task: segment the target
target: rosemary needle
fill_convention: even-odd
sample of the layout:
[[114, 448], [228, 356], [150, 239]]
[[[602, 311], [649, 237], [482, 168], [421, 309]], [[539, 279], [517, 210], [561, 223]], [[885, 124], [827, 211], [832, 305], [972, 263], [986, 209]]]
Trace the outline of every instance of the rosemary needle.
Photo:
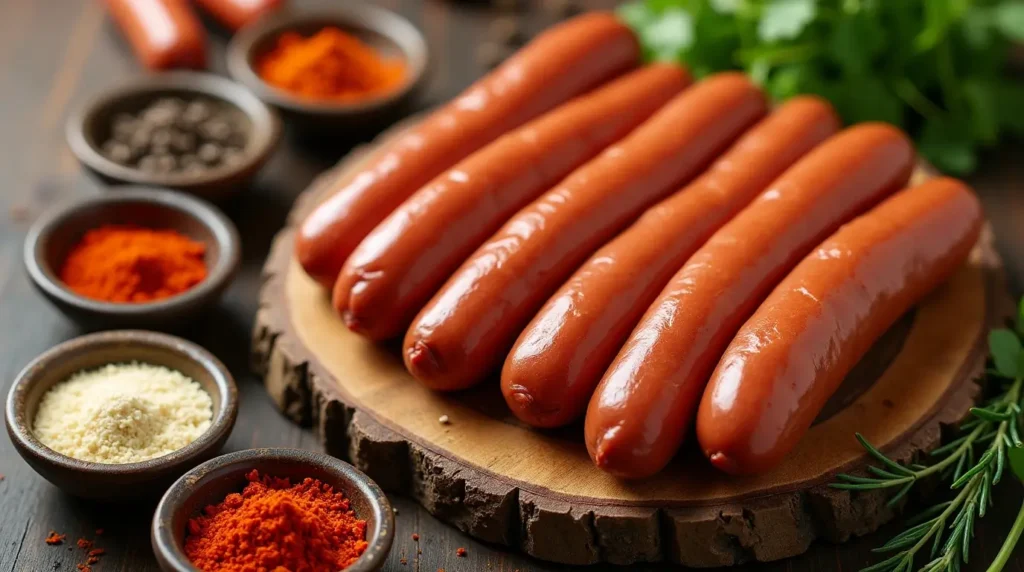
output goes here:
[[[982, 406], [971, 408], [971, 415], [960, 426], [954, 439], [931, 452], [931, 457], [938, 460], [930, 465], [911, 464], [904, 465], [889, 458], [859, 433], [855, 436], [869, 455], [882, 466], [867, 467], [868, 476], [839, 474], [831, 487], [851, 491], [895, 489], [888, 503], [893, 506], [906, 496], [919, 480], [935, 474], [950, 482], [950, 488], [958, 493], [952, 500], [933, 505], [906, 522], [909, 527], [874, 552], [896, 553], [861, 572], [911, 572], [922, 553], [927, 560], [918, 570], [922, 572], [956, 572], [969, 561], [976, 519], [984, 517], [989, 506], [993, 505], [992, 486], [999, 483], [1005, 472], [1010, 449], [1023, 447], [1021, 432], [1024, 383], [1024, 350], [1020, 339], [1024, 334], [1024, 299], [1021, 316], [1016, 331], [1005, 329], [993, 331], [988, 338], [994, 367], [985, 370], [986, 381], [1001, 386], [1001, 392]], [[1024, 506], [1020, 515], [990, 571], [1001, 570], [1006, 559], [1001, 556], [1010, 552], [1024, 529]]]

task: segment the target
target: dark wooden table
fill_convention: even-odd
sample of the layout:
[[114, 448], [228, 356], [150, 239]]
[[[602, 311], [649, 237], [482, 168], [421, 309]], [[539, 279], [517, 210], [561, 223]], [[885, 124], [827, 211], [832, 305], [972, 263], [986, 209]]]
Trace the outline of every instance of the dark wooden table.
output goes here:
[[[101, 192], [101, 185], [84, 173], [64, 143], [64, 121], [70, 109], [88, 95], [140, 72], [96, 0], [0, 0], [0, 225], [0, 378], [4, 395], [17, 372], [36, 355], [59, 342], [84, 333], [32, 290], [21, 263], [21, 247], [28, 224], [48, 205], [78, 195]], [[185, 334], [217, 354], [235, 374], [241, 391], [241, 413], [225, 450], [230, 451], [258, 446], [319, 447], [311, 433], [280, 417], [247, 365], [249, 336], [256, 307], [260, 268], [272, 237], [281, 226], [292, 201], [315, 175], [341, 157], [347, 147], [312, 146], [289, 138], [252, 189], [224, 208], [244, 236], [244, 267], [218, 309]], [[83, 555], [73, 544], [78, 537], [94, 538], [107, 552], [95, 571], [156, 571], [147, 535], [152, 507], [98, 505], [66, 496], [32, 471], [3, 436], [0, 449], [0, 571], [75, 570]], [[378, 3], [402, 12], [425, 32], [434, 61], [425, 106], [451, 97], [484, 71], [473, 48], [484, 41], [495, 12], [483, 3], [430, 0], [382, 0]], [[463, 571], [564, 569], [479, 543], [438, 521], [406, 498], [391, 498], [398, 510], [396, 544], [384, 570]], [[1019, 286], [1024, 278], [1024, 171], [1024, 149], [1019, 144], [990, 154], [972, 181], [983, 196], [988, 215], [996, 229], [1012, 283]], [[762, 570], [855, 570], [877, 560], [868, 551], [898, 529], [894, 527], [842, 546], [819, 544], [801, 558], [750, 568]], [[1000, 546], [1024, 495], [1019, 483], [1001, 485], [995, 510], [978, 526], [970, 570], [983, 570]], [[536, 5], [527, 16], [529, 31], [540, 29], [553, 20]], [[51, 529], [67, 535], [69, 541], [59, 548], [42, 542]], [[214, 68], [222, 71], [223, 36], [214, 40]], [[1020, 548], [1011, 570], [1024, 570], [1024, 548]], [[586, 5], [614, 5], [614, 0], [594, 0]], [[465, 558], [455, 557], [458, 546], [469, 550]], [[411, 534], [419, 533], [420, 543], [412, 542]], [[654, 565], [630, 570], [661, 569]], [[321, 4], [351, 0], [320, 0]]]

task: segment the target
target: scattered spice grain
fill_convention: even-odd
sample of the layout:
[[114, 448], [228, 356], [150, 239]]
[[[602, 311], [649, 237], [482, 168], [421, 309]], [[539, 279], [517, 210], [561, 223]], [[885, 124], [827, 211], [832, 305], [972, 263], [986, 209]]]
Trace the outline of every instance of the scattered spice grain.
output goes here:
[[95, 530], [95, 534], [99, 536], [103, 535], [104, 531], [104, 529], [102, 528], [98, 528]]
[[93, 542], [84, 538], [79, 538], [76, 543], [78, 547], [84, 550], [88, 551], [92, 549]]
[[441, 415], [438, 420], [439, 424], [446, 425], [450, 423], [450, 419], [448, 415]]
[[46, 544], [51, 545], [59, 545], [63, 543], [66, 538], [66, 534], [59, 534], [51, 529], [48, 536], [44, 540]]
[[418, 534], [414, 533], [411, 536], [412, 540], [416, 542], [418, 542], [420, 537], [419, 536]]
[[465, 557], [467, 554], [467, 550], [463, 547], [458, 547], [456, 551], [456, 555], [459, 557]]

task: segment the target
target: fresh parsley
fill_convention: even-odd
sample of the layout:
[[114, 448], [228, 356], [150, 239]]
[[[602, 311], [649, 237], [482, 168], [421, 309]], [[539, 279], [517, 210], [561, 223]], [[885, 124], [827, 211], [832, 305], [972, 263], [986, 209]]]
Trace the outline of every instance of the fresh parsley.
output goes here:
[[976, 168], [978, 152], [1007, 136], [1024, 137], [1024, 82], [1005, 75], [1005, 62], [1011, 42], [1024, 42], [1024, 0], [639, 0], [621, 6], [619, 15], [636, 30], [648, 59], [681, 61], [699, 77], [724, 69], [744, 69], [777, 101], [802, 93], [818, 94], [830, 100], [847, 123], [884, 120], [906, 129], [915, 138], [920, 152], [937, 167], [951, 174], [968, 174]]

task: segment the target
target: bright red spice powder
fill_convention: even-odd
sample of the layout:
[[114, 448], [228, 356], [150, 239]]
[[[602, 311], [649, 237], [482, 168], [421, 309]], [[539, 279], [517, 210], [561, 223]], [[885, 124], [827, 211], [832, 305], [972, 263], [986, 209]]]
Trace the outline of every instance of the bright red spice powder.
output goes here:
[[204, 514], [189, 521], [184, 551], [193, 563], [204, 572], [244, 572], [262, 570], [272, 571], [307, 572], [342, 569], [352, 564], [366, 549], [365, 533], [366, 522], [355, 517], [345, 496], [319, 480], [307, 478], [301, 483], [292, 486], [289, 480], [267, 476], [261, 477], [255, 470], [247, 475], [249, 483], [242, 492], [229, 494], [219, 505], [205, 507]]

